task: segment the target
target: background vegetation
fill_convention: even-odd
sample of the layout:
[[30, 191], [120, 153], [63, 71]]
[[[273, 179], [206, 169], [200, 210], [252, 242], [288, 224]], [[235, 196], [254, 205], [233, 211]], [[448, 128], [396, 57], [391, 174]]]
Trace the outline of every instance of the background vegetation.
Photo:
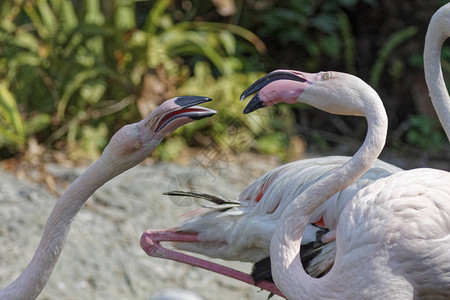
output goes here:
[[[183, 94], [208, 95], [215, 100], [209, 105], [219, 111], [218, 116], [185, 126], [164, 142], [155, 156], [166, 161], [177, 157], [186, 146], [205, 147], [212, 143], [225, 152], [257, 151], [261, 153], [278, 154], [281, 158], [298, 157], [298, 151], [305, 140], [313, 151], [352, 153], [365, 134], [364, 121], [357, 118], [331, 116], [303, 106], [285, 106], [244, 117], [241, 112], [245, 104], [237, 101], [241, 92], [264, 73], [280, 68], [296, 69], [311, 72], [322, 70], [337, 70], [355, 74], [371, 84], [380, 94], [388, 110], [390, 125], [387, 149], [429, 156], [445, 156], [448, 152], [448, 144], [428, 98], [423, 73], [422, 55], [424, 38], [429, 19], [435, 10], [448, 1], [337, 0], [333, 1], [307, 0], [211, 0], [158, 0], [136, 2], [129, 0], [13, 0], [0, 2], [0, 158], [23, 155], [33, 142], [51, 150], [62, 150], [72, 158], [95, 158], [115, 131], [124, 124], [136, 121], [166, 99]], [[444, 46], [443, 65], [445, 73], [449, 73], [450, 47]], [[300, 133], [302, 142], [295, 138]]]

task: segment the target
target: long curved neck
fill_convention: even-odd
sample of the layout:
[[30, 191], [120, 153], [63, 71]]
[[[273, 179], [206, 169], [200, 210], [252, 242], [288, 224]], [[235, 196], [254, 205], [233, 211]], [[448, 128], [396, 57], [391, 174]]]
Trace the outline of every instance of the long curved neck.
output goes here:
[[37, 249], [31, 261], [21, 275], [12, 283], [2, 290], [0, 290], [0, 299], [35, 299], [46, 285], [56, 263], [62, 250], [72, 222], [75, 216], [79, 211], [90, 196], [100, 187], [106, 182], [118, 174], [115, 172], [105, 172], [105, 167], [110, 169], [111, 165], [107, 164], [102, 157], [88, 169], [78, 178], [74, 181], [57, 202], [50, 215], [44, 228], [43, 234]]
[[[368, 131], [364, 143], [352, 158], [333, 173], [311, 186], [296, 198], [284, 211], [278, 223], [271, 241], [270, 250], [272, 265], [272, 273], [274, 281], [278, 287], [288, 299], [292, 300], [300, 298], [309, 299], [329, 298], [331, 290], [338, 280], [327, 275], [320, 279], [311, 278], [303, 269], [300, 258], [300, 250], [301, 238], [312, 213], [331, 196], [354, 182], [369, 169], [381, 152], [385, 142], [387, 127], [387, 116], [380, 99], [376, 96], [377, 100], [372, 107], [368, 107], [365, 113], [368, 124]], [[322, 281], [320, 286], [318, 280]], [[322, 284], [328, 282], [329, 284]]]
[[440, 57], [441, 59], [441, 51], [444, 41], [449, 37], [443, 33], [448, 29], [443, 27], [450, 22], [444, 22], [445, 20], [450, 18], [450, 6], [446, 5], [439, 10], [432, 18], [429, 25], [425, 39], [424, 58], [424, 63], [425, 77], [431, 99], [437, 114], [449, 140], [450, 140], [450, 98], [447, 91], [442, 71]]

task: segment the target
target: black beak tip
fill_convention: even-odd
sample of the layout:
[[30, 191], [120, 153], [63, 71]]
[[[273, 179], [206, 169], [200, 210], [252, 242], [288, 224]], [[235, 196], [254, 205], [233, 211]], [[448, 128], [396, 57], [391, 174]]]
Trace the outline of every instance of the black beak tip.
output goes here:
[[264, 102], [260, 99], [258, 94], [256, 94], [243, 110], [243, 113], [246, 114], [250, 113], [260, 108], [262, 108], [266, 106]]
[[188, 107], [200, 104], [207, 102], [212, 101], [212, 99], [208, 97], [204, 96], [179, 96], [175, 101], [175, 103], [181, 107]]
[[214, 116], [217, 112], [213, 110], [209, 110], [211, 111], [200, 113], [202, 114], [195, 114], [190, 116], [191, 119], [195, 120], [199, 120], [210, 117]]

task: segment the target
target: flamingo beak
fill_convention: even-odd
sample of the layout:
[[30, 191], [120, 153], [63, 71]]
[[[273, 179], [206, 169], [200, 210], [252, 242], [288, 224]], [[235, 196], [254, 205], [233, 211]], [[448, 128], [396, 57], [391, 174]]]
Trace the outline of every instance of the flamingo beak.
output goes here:
[[[204, 107], [198, 106], [196, 105], [211, 101], [212, 99], [208, 97], [198, 96], [181, 96], [166, 101], [159, 106], [148, 118], [152, 128], [155, 133], [166, 134], [171, 132], [182, 125], [214, 115], [217, 111]], [[155, 122], [150, 120], [158, 120]]]
[[[282, 81], [284, 85], [291, 83], [308, 83], [308, 80], [304, 77], [302, 73], [296, 71], [286, 70], [276, 70], [264, 76], [258, 80], [243, 92], [240, 98], [241, 101], [252, 94], [256, 93], [256, 94], [247, 105], [242, 113], [247, 114], [256, 110], [263, 107], [269, 106], [275, 104], [275, 102], [268, 99], [267, 94], [263, 100], [260, 92], [266, 87], [270, 86], [274, 87], [274, 83], [277, 82]], [[281, 87], [277, 86], [274, 90], [282, 91]], [[282, 96], [278, 102], [290, 102], [288, 101], [283, 101]]]

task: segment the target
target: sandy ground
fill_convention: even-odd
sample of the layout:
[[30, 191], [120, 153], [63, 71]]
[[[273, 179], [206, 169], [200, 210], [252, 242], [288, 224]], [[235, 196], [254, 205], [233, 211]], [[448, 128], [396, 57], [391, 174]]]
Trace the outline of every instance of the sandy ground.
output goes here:
[[[140, 235], [147, 229], [157, 229], [166, 228], [177, 223], [183, 213], [198, 207], [200, 203], [193, 203], [189, 198], [179, 203], [160, 193], [168, 190], [176, 189], [178, 185], [194, 185], [198, 191], [214, 193], [219, 196], [232, 198], [237, 196], [242, 189], [264, 172], [276, 166], [274, 162], [264, 161], [257, 166], [248, 165], [244, 168], [229, 162], [221, 168], [203, 168], [198, 162], [185, 167], [160, 163], [152, 165], [135, 167], [111, 181], [97, 191], [89, 200], [74, 221], [67, 242], [48, 284], [38, 299], [147, 299], [163, 290], [173, 288], [182, 288], [196, 292], [205, 299], [267, 299], [268, 293], [259, 289], [213, 273], [178, 263], [150, 257], [144, 253], [139, 244]], [[20, 180], [5, 171], [0, 172], [0, 287], [4, 287], [21, 273], [31, 258], [38, 244], [44, 224], [57, 198], [43, 187], [25, 180]], [[58, 179], [72, 182], [84, 169], [70, 169], [55, 165], [47, 165], [45, 169]], [[219, 262], [248, 272], [251, 264]]]

